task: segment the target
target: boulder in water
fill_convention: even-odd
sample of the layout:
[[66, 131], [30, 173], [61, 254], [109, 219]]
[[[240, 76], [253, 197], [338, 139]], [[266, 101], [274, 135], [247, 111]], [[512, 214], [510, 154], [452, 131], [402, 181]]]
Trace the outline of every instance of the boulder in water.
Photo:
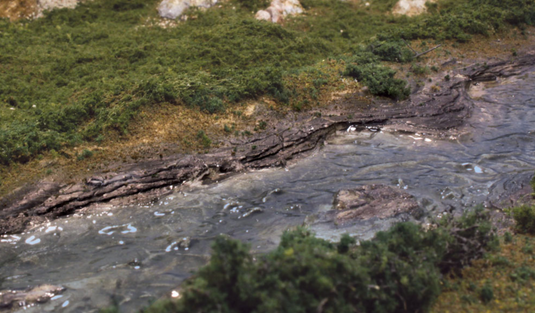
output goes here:
[[334, 201], [334, 208], [340, 211], [336, 213], [336, 222], [341, 224], [355, 220], [360, 220], [369, 219], [374, 217], [383, 218], [391, 217], [401, 213], [411, 213], [419, 207], [417, 202], [412, 195], [397, 188], [384, 185], [371, 184], [351, 189], [338, 191]]

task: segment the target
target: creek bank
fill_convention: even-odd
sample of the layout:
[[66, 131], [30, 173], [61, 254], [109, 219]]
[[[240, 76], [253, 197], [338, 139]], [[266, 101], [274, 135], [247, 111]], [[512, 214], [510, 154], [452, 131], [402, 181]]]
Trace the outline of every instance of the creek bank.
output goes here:
[[392, 128], [399, 131], [418, 132], [437, 137], [448, 137], [454, 135], [470, 113], [472, 102], [466, 91], [471, 81], [486, 81], [521, 74], [535, 65], [535, 55], [529, 54], [511, 61], [504, 61], [483, 66], [475, 66], [451, 72], [451, 80], [440, 80], [438, 89], [426, 85], [410, 96], [409, 100], [399, 103], [377, 100], [381, 104], [365, 112], [355, 112], [350, 110], [357, 105], [344, 100], [338, 100], [349, 109], [341, 115], [316, 117], [312, 113], [298, 121], [281, 120], [273, 130], [258, 134], [248, 141], [228, 143], [227, 147], [216, 149], [206, 155], [179, 155], [137, 163], [118, 173], [102, 172], [75, 184], [63, 184], [44, 180], [18, 190], [0, 200], [0, 235], [22, 232], [29, 223], [37, 223], [69, 214], [87, 206], [113, 200], [119, 204], [165, 194], [185, 183], [195, 180], [206, 182], [219, 181], [235, 173], [251, 170], [282, 166], [308, 154], [322, 145], [327, 138], [336, 132], [352, 126], [363, 131], [367, 126]]

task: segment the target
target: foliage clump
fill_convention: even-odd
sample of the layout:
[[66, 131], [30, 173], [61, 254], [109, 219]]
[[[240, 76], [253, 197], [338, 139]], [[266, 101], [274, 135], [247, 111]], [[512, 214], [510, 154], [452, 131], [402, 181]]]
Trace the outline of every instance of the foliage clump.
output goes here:
[[512, 209], [512, 214], [514, 219], [516, 223], [516, 230], [522, 233], [535, 234], [535, 207], [531, 206], [524, 205], [524, 206], [517, 207]]
[[267, 0], [233, 0], [237, 3], [244, 8], [251, 11], [255, 12], [261, 9], [265, 9], [269, 7], [271, 1]]
[[349, 64], [342, 75], [356, 78], [358, 81], [362, 81], [368, 87], [371, 94], [379, 96], [383, 96], [401, 100], [406, 99], [410, 94], [410, 87], [407, 87], [406, 81], [394, 77], [397, 72], [392, 69], [376, 63], [368, 63], [363, 65], [355, 64]]
[[440, 293], [442, 274], [465, 265], [492, 247], [495, 238], [493, 230], [487, 227], [488, 217], [482, 210], [477, 210], [458, 220], [446, 219], [439, 223], [436, 228], [425, 231], [418, 225], [411, 223], [399, 223], [386, 232], [379, 232], [374, 239], [355, 245], [355, 239], [345, 235], [339, 243], [333, 243], [317, 238], [309, 231], [302, 228], [284, 233], [278, 248], [268, 254], [254, 256], [250, 254], [248, 245], [225, 237], [218, 237], [213, 246], [213, 253], [209, 264], [183, 285], [182, 297], [179, 301], [169, 300], [157, 302], [143, 312], [319, 312], [427, 312]]

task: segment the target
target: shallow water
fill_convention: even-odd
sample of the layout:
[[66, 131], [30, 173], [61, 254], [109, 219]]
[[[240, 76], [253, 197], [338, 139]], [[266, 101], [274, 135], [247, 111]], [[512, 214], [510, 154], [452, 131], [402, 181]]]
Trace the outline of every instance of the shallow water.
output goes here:
[[[19, 288], [46, 283], [68, 287], [62, 296], [37, 307], [27, 308], [26, 312], [92, 312], [110, 304], [112, 297], [118, 301], [125, 312], [130, 312], [169, 292], [207, 260], [212, 239], [221, 233], [250, 243], [254, 252], [265, 252], [275, 247], [282, 232], [290, 227], [302, 224], [306, 216], [330, 209], [335, 194], [338, 190], [364, 184], [379, 183], [397, 186], [414, 195], [425, 210], [433, 216], [451, 207], [461, 210], [483, 202], [492, 190], [494, 184], [514, 174], [532, 172], [535, 166], [535, 74], [497, 84], [474, 86], [471, 93], [477, 100], [463, 137], [439, 140], [420, 134], [398, 133], [392, 130], [354, 132], [341, 132], [313, 155], [285, 169], [272, 169], [239, 175], [212, 186], [190, 186], [184, 190], [151, 202], [120, 208], [103, 205], [96, 209], [35, 227], [21, 235], [0, 237], [0, 280], [2, 288]], [[408, 216], [382, 220], [374, 219], [337, 229], [333, 224], [319, 224], [311, 226], [322, 237], [333, 240], [346, 231], [362, 239], [370, 238], [375, 233]], [[191, 245], [187, 248], [180, 242], [191, 237]]]

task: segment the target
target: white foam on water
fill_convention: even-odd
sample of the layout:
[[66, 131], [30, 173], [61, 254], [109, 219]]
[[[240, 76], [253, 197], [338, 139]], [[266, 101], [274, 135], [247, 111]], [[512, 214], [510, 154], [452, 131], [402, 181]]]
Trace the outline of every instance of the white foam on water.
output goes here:
[[177, 244], [177, 242], [173, 242], [172, 244], [167, 247], [166, 247], [165, 251], [167, 252], [171, 252], [171, 251], [173, 247], [173, 246]]
[[25, 240], [25, 242], [26, 244], [33, 245], [39, 244], [41, 241], [41, 239], [34, 237], [36, 236], [32, 236]]

